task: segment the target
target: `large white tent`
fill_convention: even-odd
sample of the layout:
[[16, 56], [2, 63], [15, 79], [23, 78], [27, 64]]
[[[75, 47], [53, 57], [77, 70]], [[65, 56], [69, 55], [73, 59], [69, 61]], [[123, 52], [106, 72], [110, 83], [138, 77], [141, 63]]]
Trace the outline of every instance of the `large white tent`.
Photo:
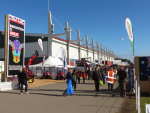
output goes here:
[[[62, 70], [63, 66], [63, 61], [62, 61], [57, 57], [54, 58], [50, 56], [45, 60], [43, 67], [45, 67], [45, 70], [49, 70], [49, 67], [52, 67], [51, 70], [52, 77], [55, 78], [57, 75], [57, 70], [60, 71], [58, 70]], [[43, 76], [42, 73], [43, 75], [43, 70], [41, 69], [42, 65], [42, 61], [41, 63], [35, 65], [31, 65], [30, 64], [29, 69], [33, 71], [33, 73], [37, 75], [39, 77]], [[67, 65], [68, 68], [75, 68], [73, 66]], [[67, 71], [68, 72], [66, 69], [65, 71], [65, 75]], [[37, 70], [38, 67], [39, 70]]]
[[[43, 66], [46, 67], [57, 67], [59, 65], [63, 65], [63, 63], [60, 59], [55, 57], [56, 58], [54, 58], [50, 56], [45, 60], [45, 61]], [[28, 67], [42, 67], [42, 61], [41, 63], [35, 65], [31, 65]]]

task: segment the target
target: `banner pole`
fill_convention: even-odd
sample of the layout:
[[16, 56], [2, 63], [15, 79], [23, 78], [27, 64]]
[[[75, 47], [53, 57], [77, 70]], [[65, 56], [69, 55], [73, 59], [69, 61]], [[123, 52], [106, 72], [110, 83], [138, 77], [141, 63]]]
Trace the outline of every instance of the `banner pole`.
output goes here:
[[7, 72], [8, 68], [7, 65], [8, 63], [7, 59], [8, 53], [8, 15], [5, 15], [5, 34], [4, 45], [5, 43], [4, 48], [4, 82], [7, 82], [7, 78], [8, 70]]

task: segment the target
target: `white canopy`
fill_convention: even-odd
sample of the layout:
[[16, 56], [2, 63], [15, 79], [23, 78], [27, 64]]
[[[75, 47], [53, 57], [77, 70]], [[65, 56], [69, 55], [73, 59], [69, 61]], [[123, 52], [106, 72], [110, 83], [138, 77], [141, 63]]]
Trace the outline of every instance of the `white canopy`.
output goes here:
[[[57, 67], [59, 65], [63, 65], [63, 62], [58, 58], [54, 58], [50, 56], [45, 60], [44, 65], [44, 67]], [[42, 61], [41, 63], [35, 65], [31, 65], [28, 67], [42, 67]]]
[[[57, 57], [54, 58], [50, 56], [45, 60], [43, 68], [44, 67], [63, 67], [63, 62]], [[41, 63], [35, 65], [31, 65], [28, 67], [42, 67], [42, 61]], [[68, 68], [73, 68], [74, 66], [67, 65]]]

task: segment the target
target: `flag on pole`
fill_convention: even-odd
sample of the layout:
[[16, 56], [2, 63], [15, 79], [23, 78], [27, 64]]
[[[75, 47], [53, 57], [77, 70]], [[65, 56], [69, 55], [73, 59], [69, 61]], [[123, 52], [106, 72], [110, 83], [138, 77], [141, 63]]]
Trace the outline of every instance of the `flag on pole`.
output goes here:
[[74, 62], [74, 65], [76, 69], [76, 60], [72, 61]]
[[98, 55], [98, 63], [100, 66], [100, 55]]
[[39, 38], [38, 41], [39, 45], [41, 48], [42, 52], [43, 52], [43, 48], [42, 39]]
[[133, 31], [131, 22], [129, 18], [126, 18], [125, 22], [125, 26], [129, 37], [129, 41], [130, 40], [133, 52], [133, 57], [134, 55], [134, 44]]
[[61, 47], [61, 52], [62, 58], [64, 69], [67, 69], [67, 65], [66, 56], [65, 49]]

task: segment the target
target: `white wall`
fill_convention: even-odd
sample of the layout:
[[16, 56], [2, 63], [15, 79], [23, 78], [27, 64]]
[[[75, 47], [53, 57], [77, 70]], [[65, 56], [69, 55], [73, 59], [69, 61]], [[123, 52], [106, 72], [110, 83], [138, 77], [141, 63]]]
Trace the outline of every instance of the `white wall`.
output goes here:
[[87, 58], [87, 50], [82, 48], [81, 51], [81, 58]]
[[90, 56], [92, 61], [93, 59], [93, 51], [88, 50], [90, 51], [88, 52], [89, 58]]
[[[70, 59], [74, 59], [78, 60], [79, 59], [78, 46], [72, 45], [71, 43], [69, 52], [70, 54]], [[72, 46], [73, 46], [73, 47], [72, 48]]]
[[[62, 46], [65, 50], [66, 51], [66, 58], [67, 58], [67, 45], [64, 45], [64, 44], [67, 44], [66, 42], [60, 41], [59, 40], [53, 39], [54, 41], [57, 41], [57, 42], [54, 42], [52, 43], [52, 57], [59, 57], [59, 58], [62, 58], [62, 56], [61, 56], [61, 50], [60, 49]], [[57, 42], [58, 42], [58, 43]]]

